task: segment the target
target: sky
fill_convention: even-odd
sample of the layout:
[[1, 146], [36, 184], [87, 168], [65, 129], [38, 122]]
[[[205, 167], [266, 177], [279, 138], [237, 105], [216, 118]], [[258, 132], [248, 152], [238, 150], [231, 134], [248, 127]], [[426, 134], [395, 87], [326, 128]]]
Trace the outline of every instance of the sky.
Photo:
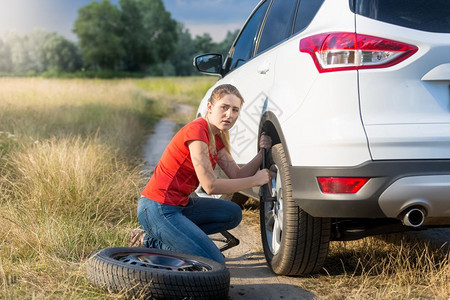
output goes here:
[[[78, 40], [72, 32], [73, 24], [77, 17], [77, 12], [79, 8], [93, 1], [94, 0], [0, 0], [1, 5], [0, 14], [0, 35], [2, 35], [7, 31], [12, 31], [22, 34], [29, 34], [35, 29], [40, 29], [50, 32], [57, 32], [69, 39], [74, 41]], [[228, 30], [233, 31], [241, 27], [255, 6], [258, 4], [259, 0], [163, 0], [165, 7], [171, 13], [172, 18], [184, 24], [189, 30], [193, 36], [205, 33], [209, 33], [215, 41], [222, 41]], [[113, 4], [117, 5], [120, 0], [110, 0]]]

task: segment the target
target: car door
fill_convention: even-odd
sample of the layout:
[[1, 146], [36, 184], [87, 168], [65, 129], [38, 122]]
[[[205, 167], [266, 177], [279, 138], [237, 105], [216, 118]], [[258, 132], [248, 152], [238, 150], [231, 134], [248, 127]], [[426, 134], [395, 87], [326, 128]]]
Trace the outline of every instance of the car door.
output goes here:
[[[253, 48], [253, 57], [243, 65], [233, 70], [225, 79], [229, 80], [228, 82], [236, 86], [244, 97], [245, 101], [240, 117], [234, 127], [230, 132], [230, 140], [234, 157], [238, 164], [244, 164], [250, 160], [255, 156], [258, 149], [258, 134], [261, 117], [264, 111], [268, 109], [272, 109], [277, 106], [270, 95], [275, 73], [276, 63], [279, 44], [292, 34], [293, 21], [298, 4], [298, 0], [272, 0], [269, 6], [268, 1], [262, 5], [267, 5], [266, 17], [261, 21], [259, 32], [257, 31], [254, 37]], [[246, 42], [238, 40], [234, 48], [233, 60], [236, 62], [236, 57], [234, 56], [239, 48], [241, 42]], [[233, 67], [233, 61], [230, 66]]]
[[257, 139], [259, 120], [257, 119], [259, 107], [257, 106], [265, 96], [265, 93], [273, 78], [273, 71], [270, 70], [271, 64], [271, 57], [254, 57], [255, 49], [257, 45], [260, 30], [264, 22], [267, 11], [272, 1], [268, 0], [261, 3], [254, 12], [245, 25], [231, 49], [225, 63], [227, 73], [225, 77], [216, 84], [230, 83], [236, 86], [242, 95], [245, 101], [238, 120], [230, 131], [230, 140], [232, 151], [232, 155], [238, 164], [245, 164], [256, 155], [257, 147]]

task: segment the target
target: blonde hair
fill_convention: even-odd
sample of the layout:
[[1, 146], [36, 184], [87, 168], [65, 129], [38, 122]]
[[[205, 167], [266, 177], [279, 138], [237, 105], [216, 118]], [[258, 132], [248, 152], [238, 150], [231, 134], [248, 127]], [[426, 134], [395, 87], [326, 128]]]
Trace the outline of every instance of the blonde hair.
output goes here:
[[[212, 92], [208, 102], [212, 104], [212, 105], [223, 97], [227, 95], [233, 95], [237, 97], [241, 100], [241, 107], [245, 101], [242, 96], [236, 87], [230, 84], [223, 84], [216, 87]], [[206, 114], [205, 119], [208, 125], [209, 139], [209, 146], [211, 154], [215, 155], [217, 154], [214, 134], [213, 134], [210, 123], [208, 119], [208, 114]], [[227, 152], [231, 154], [230, 139], [228, 130], [224, 131], [219, 131], [219, 135], [224, 145]]]

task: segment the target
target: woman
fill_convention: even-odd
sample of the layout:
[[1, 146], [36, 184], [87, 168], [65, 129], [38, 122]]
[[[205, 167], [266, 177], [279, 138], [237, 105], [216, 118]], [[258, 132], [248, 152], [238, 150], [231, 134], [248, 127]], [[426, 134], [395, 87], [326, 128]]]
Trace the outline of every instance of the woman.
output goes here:
[[[207, 194], [233, 193], [256, 186], [261, 186], [269, 181], [268, 169], [258, 170], [263, 160], [261, 151], [247, 164], [241, 168], [237, 166], [230, 153], [229, 135], [228, 131], [235, 124], [244, 101], [238, 90], [233, 85], [225, 84], [214, 89], [207, 105], [207, 112], [205, 118], [199, 118], [185, 125], [174, 137], [167, 147], [155, 169], [154, 173], [144, 190], [139, 200], [137, 213], [139, 222], [146, 232], [142, 246], [192, 254], [209, 258], [225, 264], [224, 256], [207, 235], [235, 228], [240, 223], [242, 216], [240, 207], [233, 202], [211, 198], [188, 197], [200, 183]], [[213, 171], [217, 163], [230, 179], [217, 179]], [[271, 138], [263, 134], [259, 144], [261, 148], [271, 148]]]

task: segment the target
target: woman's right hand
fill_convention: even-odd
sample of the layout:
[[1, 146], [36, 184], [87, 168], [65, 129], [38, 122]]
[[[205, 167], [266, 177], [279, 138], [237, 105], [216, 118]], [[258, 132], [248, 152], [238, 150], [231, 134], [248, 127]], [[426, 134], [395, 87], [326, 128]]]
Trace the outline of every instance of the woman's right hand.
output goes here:
[[256, 183], [257, 186], [261, 186], [269, 182], [270, 179], [269, 174], [269, 170], [267, 169], [261, 169], [263, 170], [258, 170], [254, 176]]

